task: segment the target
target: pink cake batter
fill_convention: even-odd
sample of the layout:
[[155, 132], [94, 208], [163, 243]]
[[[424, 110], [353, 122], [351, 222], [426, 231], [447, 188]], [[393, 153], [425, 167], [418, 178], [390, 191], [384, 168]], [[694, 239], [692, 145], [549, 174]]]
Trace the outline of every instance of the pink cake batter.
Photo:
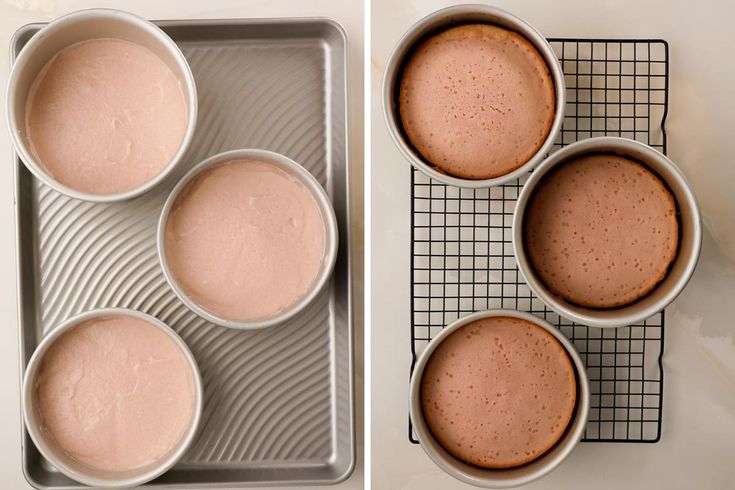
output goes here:
[[114, 471], [134, 469], [159, 460], [178, 444], [188, 428], [194, 412], [195, 402], [195, 387], [191, 368], [181, 351], [171, 338], [157, 328], [142, 320], [125, 316], [113, 316], [87, 321], [66, 332], [53, 344], [43, 358], [37, 381], [38, 408], [46, 430], [63, 450], [79, 462], [95, 468]]
[[555, 112], [554, 85], [545, 62], [533, 45], [519, 34], [492, 25], [475, 24], [453, 27], [430, 38], [418, 46], [406, 65], [400, 87], [399, 107], [402, 124], [411, 142], [426, 160], [448, 174], [470, 179], [484, 179], [504, 175], [526, 163], [539, 149], [549, 134]]
[[461, 460], [486, 468], [506, 468], [520, 465], [539, 457], [560, 439], [571, 419], [576, 403], [576, 377], [570, 360], [563, 346], [549, 333], [540, 327], [524, 320], [507, 317], [493, 317], [472, 322], [449, 335], [432, 354], [423, 374], [421, 388], [423, 414], [431, 431], [445, 449]]
[[182, 142], [187, 123], [187, 107], [181, 86], [171, 69], [151, 51], [130, 42], [114, 39], [95, 39], [75, 44], [64, 49], [45, 65], [32, 85], [26, 109], [26, 128], [32, 151], [40, 163], [55, 180], [75, 190], [92, 194], [114, 194], [134, 189], [153, 179], [168, 165]]
[[185, 189], [175, 204], [167, 222], [165, 248], [171, 271], [186, 294], [203, 308], [225, 319], [251, 321], [269, 318], [292, 306], [308, 292], [320, 271], [325, 251], [325, 229], [319, 207], [314, 197], [303, 183], [283, 170], [270, 163], [252, 160], [233, 160], [205, 171]]
[[664, 278], [676, 255], [678, 243], [678, 223], [674, 198], [658, 177], [637, 162], [615, 154], [594, 154], [576, 158], [553, 172], [538, 188], [529, 201], [524, 232], [524, 243], [534, 268], [544, 282], [554, 293], [580, 305], [601, 308], [625, 305], [648, 293]]

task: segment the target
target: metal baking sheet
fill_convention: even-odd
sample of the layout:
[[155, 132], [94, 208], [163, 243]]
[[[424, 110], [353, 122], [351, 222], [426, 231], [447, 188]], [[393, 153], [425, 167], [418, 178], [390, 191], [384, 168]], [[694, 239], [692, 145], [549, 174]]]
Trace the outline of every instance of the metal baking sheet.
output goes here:
[[[201, 429], [190, 450], [174, 468], [146, 486], [157, 487], [221, 487], [334, 483], [349, 476], [354, 465], [352, 320], [349, 241], [346, 91], [346, 35], [339, 25], [327, 19], [272, 19], [264, 20], [202, 20], [156, 22], [179, 45], [190, 64], [198, 88], [199, 116], [192, 148], [178, 171], [150, 193], [125, 203], [97, 204], [68, 199], [35, 180], [16, 156], [14, 160], [21, 362], [23, 372], [32, 352], [45, 333], [70, 316], [96, 307], [127, 307], [150, 313], [175, 329], [189, 345], [201, 368], [205, 397]], [[313, 305], [288, 324], [256, 332], [235, 331], [209, 324], [192, 313], [178, 300], [165, 281], [157, 258], [155, 231], [162, 203], [178, 178], [193, 165], [208, 156], [224, 150], [249, 147], [269, 149], [286, 155], [303, 165], [320, 181], [332, 199], [339, 226], [339, 254], [331, 283]], [[37, 488], [82, 488], [47, 464], [23, 429], [23, 470], [30, 483]], [[44, 24], [32, 24], [19, 29], [11, 43], [11, 58], [15, 58], [24, 45]]]

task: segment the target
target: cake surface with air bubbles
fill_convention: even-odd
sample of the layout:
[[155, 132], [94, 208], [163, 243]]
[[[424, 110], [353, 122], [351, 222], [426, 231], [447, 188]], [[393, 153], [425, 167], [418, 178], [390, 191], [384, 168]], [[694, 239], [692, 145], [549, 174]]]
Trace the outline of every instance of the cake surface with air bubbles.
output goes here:
[[592, 154], [573, 159], [546, 177], [530, 198], [525, 219], [524, 244], [535, 271], [553, 293], [582, 306], [606, 308], [626, 305], [647, 294], [664, 278], [677, 253], [679, 228], [674, 198], [658, 177], [640, 163], [622, 156], [611, 154]]
[[460, 460], [486, 468], [507, 468], [522, 465], [542, 455], [562, 437], [572, 417], [576, 401], [576, 375], [566, 350], [557, 339], [543, 328], [525, 320], [508, 317], [492, 317], [475, 321], [460, 328], [445, 338], [432, 354], [423, 373], [421, 385], [422, 410], [429, 429], [444, 448]]
[[428, 162], [447, 174], [469, 179], [486, 179], [504, 175], [520, 167], [534, 156], [549, 135], [555, 114], [554, 85], [546, 63], [534, 46], [520, 34], [490, 24], [470, 24], [450, 28], [420, 43], [405, 65], [399, 88], [399, 110], [402, 126], [412, 145]]

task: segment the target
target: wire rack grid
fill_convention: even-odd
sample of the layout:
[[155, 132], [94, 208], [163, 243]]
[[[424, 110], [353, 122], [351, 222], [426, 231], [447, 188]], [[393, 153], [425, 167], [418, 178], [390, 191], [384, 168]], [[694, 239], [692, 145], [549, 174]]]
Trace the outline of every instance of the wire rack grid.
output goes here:
[[[517, 309], [539, 315], [558, 327], [572, 340], [586, 365], [591, 389], [591, 407], [583, 441], [608, 442], [657, 442], [661, 435], [663, 374], [664, 312], [659, 313], [641, 323], [618, 329], [600, 329], [573, 323], [555, 314], [531, 293], [517, 269], [511, 242], [511, 225], [516, 199], [527, 177], [503, 186], [479, 190], [463, 189], [438, 183], [412, 168], [411, 303], [411, 346], [414, 361], [435, 334], [452, 321], [475, 311], [496, 308]], [[567, 39], [548, 39], [562, 64], [567, 90], [567, 103], [562, 130], [554, 149], [588, 137], [608, 135], [626, 137], [646, 143], [664, 153], [666, 148], [665, 124], [668, 100], [668, 44], [661, 40]], [[409, 440], [418, 443], [409, 421]]]

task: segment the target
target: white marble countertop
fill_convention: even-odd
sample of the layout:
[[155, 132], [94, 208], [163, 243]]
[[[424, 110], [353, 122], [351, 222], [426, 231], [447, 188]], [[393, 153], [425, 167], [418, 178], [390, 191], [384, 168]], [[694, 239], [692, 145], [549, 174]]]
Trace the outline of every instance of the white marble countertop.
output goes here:
[[[735, 61], [722, 50], [733, 45], [730, 22], [735, 12], [731, 3], [721, 0], [696, 3], [681, 1], [664, 2], [559, 0], [554, 2], [522, 0], [498, 0], [493, 3], [526, 19], [549, 37], [665, 38], [670, 44], [670, 109], [667, 124], [670, 157], [684, 170], [700, 201], [706, 226], [704, 245], [699, 267], [686, 290], [667, 311], [664, 363], [665, 376], [662, 438], [658, 444], [618, 444], [582, 443], [557, 470], [528, 488], [545, 489], [574, 488], [735, 489], [735, 323], [732, 319], [732, 295], [735, 290], [735, 197], [732, 188], [735, 177], [735, 98], [732, 94], [735, 78]], [[383, 122], [380, 89], [384, 65], [397, 39], [419, 18], [452, 2], [441, 0], [373, 0], [371, 95], [372, 127], [372, 480], [374, 489], [439, 489], [470, 488], [441, 472], [419, 447], [408, 442], [406, 426], [410, 353], [409, 242], [410, 224], [409, 166], [394, 146]]]
[[[4, 95], [9, 69], [9, 42], [12, 35], [20, 26], [32, 22], [45, 22], [65, 13], [85, 8], [98, 7], [120, 8], [150, 19], [292, 17], [322, 16], [331, 18], [341, 23], [347, 31], [349, 39], [350, 125], [351, 206], [354, 274], [356, 392], [357, 464], [354, 472], [348, 480], [338, 486], [329, 488], [355, 490], [363, 488], [362, 443], [362, 378], [362, 251], [363, 237], [362, 233], [363, 101], [363, 6], [362, 0], [208, 0], [204, 2], [173, 0], [0, 0], [0, 86]], [[0, 153], [6, 156], [5, 164], [0, 166], [0, 270], [6, 271], [0, 279], [0, 388], [2, 402], [0, 410], [0, 487], [9, 490], [30, 488], [21, 471], [20, 391], [18, 346], [16, 274], [14, 237], [13, 184], [11, 157], [11, 145], [5, 123], [0, 131]]]

